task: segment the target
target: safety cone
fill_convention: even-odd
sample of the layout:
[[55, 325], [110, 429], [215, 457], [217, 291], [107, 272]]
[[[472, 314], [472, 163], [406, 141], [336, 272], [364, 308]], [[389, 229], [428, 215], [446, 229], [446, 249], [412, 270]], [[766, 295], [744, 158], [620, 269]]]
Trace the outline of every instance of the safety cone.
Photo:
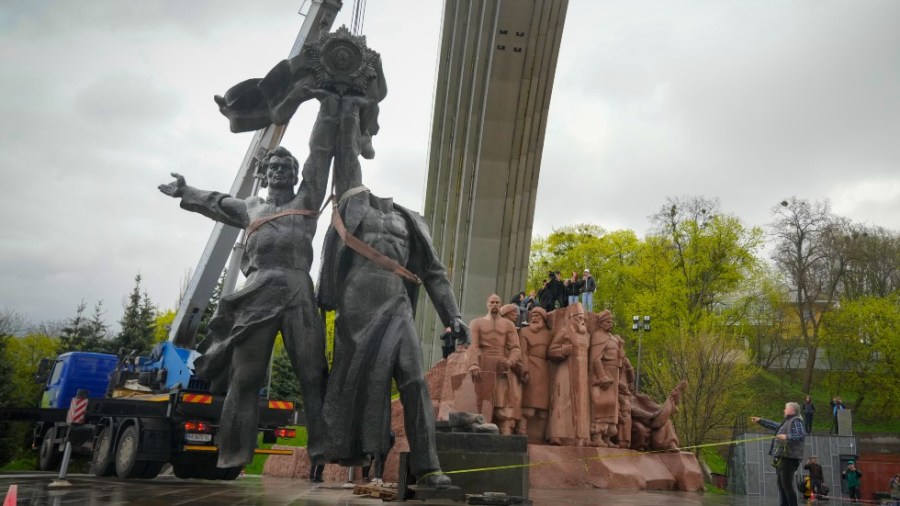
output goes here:
[[17, 503], [17, 485], [13, 484], [9, 488], [2, 506], [15, 506]]

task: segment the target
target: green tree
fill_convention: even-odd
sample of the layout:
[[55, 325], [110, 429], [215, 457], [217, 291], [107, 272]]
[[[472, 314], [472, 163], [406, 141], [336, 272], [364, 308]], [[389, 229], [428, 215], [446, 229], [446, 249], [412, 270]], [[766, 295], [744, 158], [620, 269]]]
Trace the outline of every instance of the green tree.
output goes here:
[[124, 314], [120, 321], [121, 330], [114, 340], [114, 345], [117, 349], [122, 348], [128, 352], [135, 351], [139, 354], [144, 354], [150, 351], [153, 344], [156, 330], [155, 320], [156, 316], [156, 310], [146, 293], [141, 293], [141, 277], [139, 273], [135, 278], [135, 285], [128, 298]]
[[744, 294], [739, 301], [743, 315], [739, 323], [741, 334], [747, 343], [747, 351], [752, 362], [763, 369], [767, 370], [774, 366], [793, 363], [799, 356], [802, 349], [802, 342], [796, 338], [796, 320], [787, 302], [790, 298], [790, 294], [781, 276], [771, 268], [763, 266], [745, 284]]
[[681, 398], [681, 405], [672, 419], [682, 446], [694, 446], [729, 437], [736, 417], [748, 411], [755, 401], [755, 392], [747, 385], [757, 369], [744, 361], [739, 339], [720, 328], [721, 319], [714, 317], [703, 318], [699, 330], [692, 333], [683, 332], [673, 339], [668, 339], [649, 349], [647, 373], [647, 393], [655, 399], [665, 399], [669, 391], [683, 379], [689, 383]]
[[175, 310], [167, 310], [163, 311], [159, 311], [154, 322], [154, 343], [160, 343], [166, 341], [168, 338], [170, 329], [176, 315]]
[[[34, 377], [42, 358], [52, 359], [57, 356], [58, 338], [40, 333], [30, 333], [20, 337], [9, 337], [3, 338], [5, 350], [0, 356], [0, 406], [29, 407], [38, 407], [42, 395], [43, 385], [34, 382]], [[25, 441], [26, 435], [32, 428], [25, 423], [7, 425], [5, 439], [3, 435], [4, 428], [0, 427], [0, 447], [4, 446], [3, 438], [9, 443], [8, 450], [0, 451], [0, 461], [24, 456], [30, 449], [21, 443]], [[12, 369], [12, 376], [3, 378], [7, 369]]]
[[[15, 396], [13, 381], [15, 371], [10, 358], [7, 353], [8, 341], [14, 338], [9, 335], [0, 333], [0, 408], [9, 407], [13, 406], [13, 400]], [[11, 461], [17, 448], [15, 433], [11, 424], [0, 422], [0, 467]]]
[[202, 341], [208, 334], [208, 326], [218, 307], [219, 301], [222, 295], [225, 279], [226, 279], [228, 270], [224, 269], [211, 295], [200, 321], [197, 332], [197, 342]]
[[90, 332], [86, 345], [86, 351], [111, 351], [111, 342], [109, 332], [109, 327], [103, 319], [104, 312], [102, 299], [95, 304], [94, 309], [88, 324]]
[[549, 236], [536, 238], [532, 243], [527, 290], [539, 290], [551, 270], [559, 270], [564, 277], [570, 276], [573, 271], [580, 276], [584, 269], [589, 269], [598, 285], [594, 297], [594, 310], [610, 309], [617, 319], [617, 325], [624, 325], [627, 310], [636, 293], [634, 279], [639, 254], [642, 244], [633, 231], [627, 230], [608, 232], [596, 225], [580, 224], [554, 230]]
[[740, 323], [747, 306], [740, 302], [740, 293], [760, 264], [755, 252], [762, 243], [762, 230], [744, 226], [739, 219], [720, 210], [717, 202], [696, 197], [670, 200], [653, 219], [653, 232], [642, 242], [632, 231], [607, 231], [592, 224], [559, 228], [548, 236], [535, 240], [529, 270], [529, 288], [538, 286], [551, 269], [567, 273], [589, 267], [598, 285], [594, 309], [608, 308], [615, 314], [615, 328], [630, 328], [632, 315], [654, 316], [653, 331], [643, 336], [644, 357], [637, 358], [636, 334], [627, 337], [632, 363], [642, 362], [642, 384], [654, 398], [664, 399], [672, 388], [684, 379], [690, 384], [683, 398], [686, 404], [674, 421], [684, 444], [699, 444], [720, 436], [721, 429], [732, 426], [735, 415], [753, 399], [744, 384], [756, 368], [741, 361], [744, 357]]
[[755, 253], [762, 242], [762, 231], [757, 228], [746, 228], [737, 217], [722, 212], [717, 201], [696, 197], [677, 199], [672, 197], [652, 219], [653, 233], [646, 243], [650, 272], [644, 270], [642, 278], [651, 280], [649, 284], [663, 299], [654, 300], [657, 310], [663, 310], [666, 304], [673, 310], [666, 322], [685, 328], [689, 334], [698, 331], [705, 314], [726, 310], [734, 300], [734, 295], [759, 264]]
[[59, 336], [60, 353], [71, 351], [81, 351], [100, 352], [111, 351], [108, 333], [108, 325], [101, 319], [104, 313], [101, 300], [96, 303], [92, 314], [89, 319], [84, 316], [86, 305], [82, 300], [77, 306], [75, 316], [65, 321]]
[[842, 278], [846, 272], [849, 261], [847, 246], [847, 223], [831, 213], [828, 202], [810, 202], [792, 197], [774, 208], [775, 220], [771, 229], [776, 242], [773, 257], [776, 266], [789, 282], [793, 294], [792, 308], [797, 318], [798, 329], [806, 350], [806, 363], [804, 371], [802, 388], [805, 393], [810, 392], [818, 352], [822, 319], [838, 299]]
[[334, 332], [336, 312], [334, 311], [327, 311], [325, 318], [325, 333], [326, 345], [325, 352], [329, 370], [330, 370], [333, 363], [334, 353]]
[[830, 366], [826, 379], [829, 389], [837, 394], [851, 393], [855, 395], [855, 401], [850, 405], [858, 414], [891, 418], [900, 417], [900, 407], [897, 402], [900, 397], [900, 377], [897, 373], [900, 361], [900, 295], [896, 293], [888, 297], [865, 297], [855, 300], [845, 300], [825, 317], [821, 338]]
[[67, 320], [60, 337], [60, 353], [72, 351], [80, 351], [85, 349], [85, 343], [90, 332], [88, 322], [84, 315], [86, 305], [83, 300], [77, 305], [75, 316]]
[[900, 234], [880, 227], [872, 227], [854, 226], [842, 240], [848, 250], [848, 266], [841, 280], [841, 297], [845, 299], [854, 299], [867, 296], [886, 297], [900, 289]]
[[57, 356], [59, 342], [58, 338], [39, 333], [29, 333], [24, 336], [7, 339], [7, 356], [14, 370], [14, 376], [11, 382], [13, 386], [15, 405], [26, 406], [36, 406], [40, 400], [43, 386], [34, 382], [34, 377], [42, 358], [53, 359]]
[[[292, 401], [296, 403], [299, 409], [302, 404], [302, 397], [299, 382], [285, 348], [281, 345], [276, 347], [273, 351], [271, 378], [269, 394], [269, 398], [274, 399]], [[277, 342], [281, 343], [280, 338]]]
[[17, 335], [26, 327], [26, 319], [24, 315], [12, 309], [6, 308], [2, 308], [0, 311], [0, 335], [9, 336]]

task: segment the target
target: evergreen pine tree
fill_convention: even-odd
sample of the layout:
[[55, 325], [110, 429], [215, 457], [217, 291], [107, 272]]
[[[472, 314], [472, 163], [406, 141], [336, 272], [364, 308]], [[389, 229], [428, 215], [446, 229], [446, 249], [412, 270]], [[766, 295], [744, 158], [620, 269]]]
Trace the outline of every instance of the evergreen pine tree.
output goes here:
[[124, 314], [120, 321], [121, 329], [113, 344], [117, 348], [122, 348], [126, 354], [134, 351], [138, 354], [145, 354], [149, 352], [153, 344], [155, 329], [155, 310], [147, 294], [141, 295], [141, 277], [139, 273], [135, 278], [135, 286], [129, 295]]
[[102, 308], [102, 300], [95, 303], [93, 314], [87, 324], [89, 331], [85, 346], [85, 351], [106, 352], [116, 351], [111, 349], [112, 343], [109, 338], [109, 328], [102, 318], [105, 312]]
[[196, 342], [199, 342], [206, 338], [208, 334], [208, 327], [209, 323], [216, 311], [223, 291], [225, 278], [226, 278], [228, 270], [224, 269], [210, 298], [207, 306], [201, 318], [198, 328]]
[[282, 346], [281, 348], [274, 356], [272, 366], [271, 388], [269, 394], [270, 399], [294, 401], [298, 410], [302, 403], [302, 397], [299, 382], [286, 351]]
[[145, 333], [145, 341], [148, 345], [147, 351], [156, 345], [156, 325], [157, 309], [150, 299], [148, 294], [144, 291], [141, 306], [140, 318], [141, 316], [141, 327]]
[[[60, 336], [59, 345], [59, 352], [63, 353], [71, 351], [81, 351], [86, 349], [86, 343], [90, 333], [89, 323], [84, 316], [84, 312], [86, 305], [83, 300], [77, 306], [75, 316], [67, 320]], [[86, 351], [94, 351], [89, 349]]]

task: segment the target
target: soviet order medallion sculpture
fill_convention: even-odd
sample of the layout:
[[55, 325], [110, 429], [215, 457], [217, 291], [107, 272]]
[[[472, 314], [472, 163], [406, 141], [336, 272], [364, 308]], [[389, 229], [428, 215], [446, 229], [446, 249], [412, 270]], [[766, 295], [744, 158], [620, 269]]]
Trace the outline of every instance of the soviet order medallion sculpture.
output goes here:
[[414, 328], [414, 305], [420, 285], [426, 289], [444, 325], [452, 329], [456, 337], [465, 338], [466, 332], [445, 268], [438, 259], [425, 223], [417, 213], [394, 203], [391, 199], [375, 197], [362, 183], [359, 157], [372, 158], [371, 136], [378, 132], [378, 104], [387, 93], [379, 55], [367, 47], [364, 37], [351, 35], [345, 26], [306, 44], [298, 57], [280, 63], [264, 78], [244, 81], [216, 99], [222, 113], [228, 117], [233, 131], [246, 131], [287, 122], [302, 102], [315, 97], [321, 104], [310, 140], [310, 153], [302, 172], [326, 175], [333, 162], [333, 216], [325, 241], [318, 297], [320, 308], [336, 311], [334, 358], [324, 402], [325, 437], [324, 449], [327, 460], [345, 465], [360, 465], [371, 455], [386, 454], [389, 449], [391, 380], [396, 381], [404, 411], [404, 421], [410, 448], [410, 468], [422, 486], [449, 486], [450, 479], [440, 471], [435, 445], [433, 408], [423, 373], [421, 345]]

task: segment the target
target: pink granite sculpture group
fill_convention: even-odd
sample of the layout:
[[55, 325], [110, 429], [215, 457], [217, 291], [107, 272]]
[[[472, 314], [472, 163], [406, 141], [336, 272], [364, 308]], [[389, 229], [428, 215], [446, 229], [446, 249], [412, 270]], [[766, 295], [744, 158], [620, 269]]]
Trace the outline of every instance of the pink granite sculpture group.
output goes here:
[[[645, 451], [678, 450], [679, 442], [671, 420], [687, 382], [680, 382], [661, 405], [635, 390], [634, 369], [625, 354], [624, 340], [613, 332], [613, 318], [610, 311], [586, 312], [579, 303], [549, 312], [537, 307], [529, 313], [529, 324], [517, 331], [515, 325], [517, 314], [514, 305], [501, 306], [500, 296], [492, 295], [487, 300], [488, 315], [471, 321], [472, 344], [467, 351], [468, 370], [480, 396], [489, 398], [479, 400], [494, 408], [486, 413], [490, 421], [499, 425], [501, 434], [527, 434], [530, 443], [566, 446], [587, 446], [631, 449]], [[494, 386], [483, 384], [492, 381]]]

